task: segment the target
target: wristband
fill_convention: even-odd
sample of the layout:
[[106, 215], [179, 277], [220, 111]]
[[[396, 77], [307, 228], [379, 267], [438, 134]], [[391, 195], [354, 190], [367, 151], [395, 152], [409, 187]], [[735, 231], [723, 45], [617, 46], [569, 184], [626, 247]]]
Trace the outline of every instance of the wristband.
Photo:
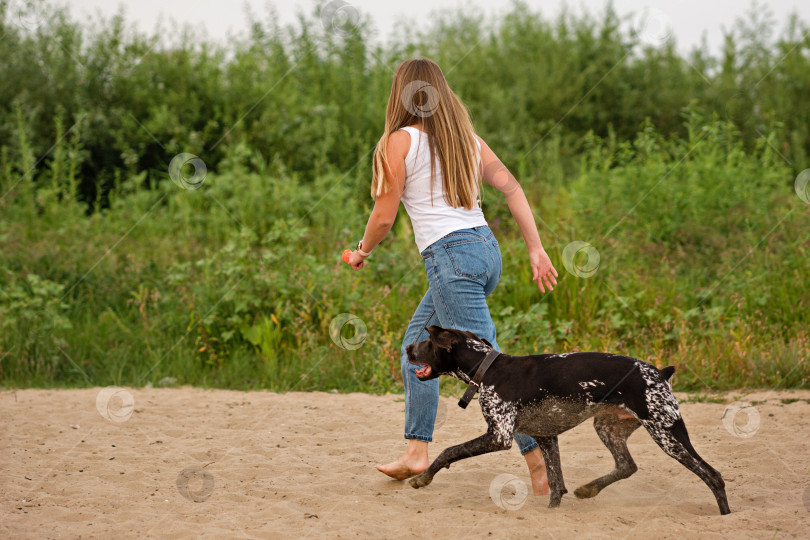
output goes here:
[[362, 256], [366, 258], [370, 256], [371, 252], [366, 252], [362, 250], [362, 240], [358, 242], [358, 243], [356, 251]]

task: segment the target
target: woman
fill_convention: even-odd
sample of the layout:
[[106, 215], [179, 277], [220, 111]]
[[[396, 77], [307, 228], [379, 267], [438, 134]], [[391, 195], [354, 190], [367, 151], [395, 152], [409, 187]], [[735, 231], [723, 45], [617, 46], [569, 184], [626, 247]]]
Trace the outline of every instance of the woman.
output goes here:
[[[396, 479], [404, 479], [421, 472], [428, 467], [428, 444], [432, 439], [439, 394], [439, 380], [419, 381], [414, 374], [416, 367], [407, 362], [406, 345], [428, 339], [427, 327], [433, 325], [471, 331], [488, 340], [497, 350], [496, 331], [485, 300], [498, 283], [501, 272], [501, 258], [498, 245], [480, 207], [480, 178], [503, 193], [527, 245], [534, 280], [542, 292], [554, 289], [557, 273], [542, 246], [529, 204], [520, 186], [482, 139], [476, 136], [466, 108], [449, 87], [438, 65], [427, 59], [404, 61], [396, 70], [386, 112], [385, 130], [375, 150], [371, 191], [375, 204], [359, 247], [349, 255], [348, 262], [356, 271], [393, 225], [401, 201], [410, 216], [416, 242], [425, 263], [429, 287], [410, 321], [401, 350], [401, 364], [405, 393], [405, 438], [409, 440], [405, 454], [393, 463], [377, 466], [378, 470]], [[548, 493], [544, 461], [536, 442], [528, 435], [517, 433], [515, 439], [528, 464], [535, 494]]]

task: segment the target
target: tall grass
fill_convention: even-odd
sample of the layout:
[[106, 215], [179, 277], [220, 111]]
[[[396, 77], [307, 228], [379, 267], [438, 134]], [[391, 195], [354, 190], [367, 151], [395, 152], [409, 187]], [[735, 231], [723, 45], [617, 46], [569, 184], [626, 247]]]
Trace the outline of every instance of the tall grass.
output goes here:
[[[730, 34], [722, 60], [696, 50], [689, 60], [678, 56], [672, 43], [641, 49], [611, 10], [599, 19], [566, 15], [551, 23], [517, 3], [511, 13], [490, 24], [474, 17], [441, 17], [425, 32], [372, 49], [366, 27], [340, 37], [305, 17], [299, 27], [280, 28], [272, 20], [255, 22], [227, 51], [186, 34], [176, 44], [133, 32], [120, 16], [87, 29], [61, 10], [49, 10], [36, 31], [23, 31], [7, 17], [3, 23], [0, 105], [0, 384], [7, 386], [145, 385], [167, 380], [218, 387], [389, 392], [399, 390], [399, 349], [404, 329], [427, 284], [405, 212], [362, 272], [350, 272], [338, 257], [359, 238], [372, 204], [368, 196], [369, 156], [381, 128], [392, 68], [401, 59], [421, 52], [435, 57], [470, 108], [479, 131], [519, 176], [541, 225], [541, 236], [563, 279], [553, 293], [543, 295], [533, 286], [522, 239], [497, 191], [484, 192], [485, 212], [501, 244], [505, 264], [501, 283], [489, 300], [503, 349], [513, 354], [570, 350], [617, 350], [660, 365], [678, 365], [677, 389], [810, 386], [807, 274], [810, 210], [792, 189], [795, 176], [806, 165], [809, 79], [806, 26], [794, 19], [781, 38], [765, 43], [755, 30], [774, 26], [754, 14]], [[168, 162], [181, 151], [200, 155], [209, 170], [199, 190], [183, 189], [167, 177]], [[589, 242], [601, 257], [596, 273], [586, 278], [564, 268], [590, 263], [579, 257], [563, 261], [563, 250], [573, 241]], [[363, 322], [333, 327], [346, 312]], [[480, 41], [473, 56], [462, 59], [471, 42]]]
[[[361, 175], [325, 174], [308, 183], [291, 176], [256, 173], [236, 158], [225, 171], [208, 174], [200, 190], [182, 190], [166, 179], [145, 190], [110, 192], [110, 206], [88, 216], [57, 187], [67, 185], [67, 172], [43, 171], [54, 182], [28, 198], [20, 185], [2, 203], [0, 301], [2, 376], [5, 385], [147, 384], [171, 376], [184, 383], [242, 388], [390, 391], [398, 389], [399, 346], [407, 321], [427, 286], [421, 261], [414, 248], [407, 218], [400, 215], [392, 233], [361, 272], [350, 272], [338, 255], [360, 233], [369, 208]], [[554, 293], [541, 295], [531, 283], [524, 245], [498, 193], [485, 192], [486, 212], [501, 243], [505, 263], [502, 282], [490, 300], [503, 348], [514, 353], [572, 350], [621, 350], [657, 364], [678, 364], [681, 389], [808, 385], [808, 296], [805, 282], [810, 215], [806, 206], [792, 191], [791, 172], [763, 140], [754, 153], [744, 152], [738, 133], [726, 123], [694, 120], [691, 138], [668, 140], [647, 129], [630, 142], [618, 144], [592, 137], [580, 171], [569, 187], [550, 187], [524, 182], [537, 213], [550, 227], [542, 232], [562, 279]], [[593, 277], [579, 277], [564, 270], [561, 251], [572, 240], [589, 241], [600, 253], [600, 265]], [[343, 312], [361, 318], [368, 332], [358, 349], [344, 348], [329, 326]], [[354, 329], [347, 324], [342, 335], [351, 345]], [[70, 159], [60, 170], [71, 170]]]

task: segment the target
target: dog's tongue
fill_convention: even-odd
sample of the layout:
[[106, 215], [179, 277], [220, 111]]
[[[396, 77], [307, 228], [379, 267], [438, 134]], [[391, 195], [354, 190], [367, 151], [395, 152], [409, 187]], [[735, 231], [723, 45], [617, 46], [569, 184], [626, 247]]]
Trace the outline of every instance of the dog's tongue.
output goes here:
[[415, 369], [415, 374], [419, 377], [426, 377], [430, 375], [431, 373], [431, 367], [426, 365], [426, 366], [419, 368]]

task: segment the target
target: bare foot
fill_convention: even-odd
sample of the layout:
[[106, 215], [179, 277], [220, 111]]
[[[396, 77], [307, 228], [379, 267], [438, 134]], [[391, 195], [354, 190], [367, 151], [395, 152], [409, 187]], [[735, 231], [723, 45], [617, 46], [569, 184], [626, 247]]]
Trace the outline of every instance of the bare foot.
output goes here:
[[385, 465], [377, 464], [376, 469], [392, 478], [399, 480], [403, 480], [419, 474], [428, 468], [429, 463], [428, 456], [428, 443], [414, 439], [409, 439], [408, 447], [405, 454], [397, 460]]
[[542, 495], [547, 495], [549, 491], [548, 479], [544, 460], [540, 449], [536, 448], [524, 455], [529, 469], [532, 485], [533, 494], [537, 496]]
[[429, 463], [426, 455], [424, 459], [410, 459], [407, 454], [398, 460], [385, 465], [378, 464], [375, 468], [392, 478], [399, 480], [403, 480], [419, 474], [428, 468]]

